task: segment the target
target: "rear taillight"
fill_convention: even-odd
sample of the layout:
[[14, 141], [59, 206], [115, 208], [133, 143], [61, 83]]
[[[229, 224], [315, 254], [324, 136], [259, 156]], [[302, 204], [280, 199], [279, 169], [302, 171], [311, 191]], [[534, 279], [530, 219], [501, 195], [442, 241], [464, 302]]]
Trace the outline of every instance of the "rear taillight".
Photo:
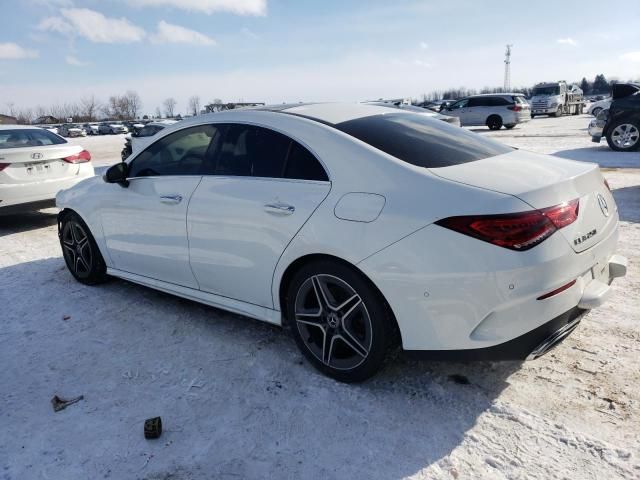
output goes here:
[[545, 209], [511, 214], [464, 216], [451, 217], [437, 221], [436, 224], [463, 234], [506, 248], [518, 251], [525, 251], [539, 244], [558, 230], [574, 222], [578, 218], [579, 200], [575, 200]]
[[91, 160], [91, 156], [89, 152], [87, 150], [83, 150], [77, 154], [72, 155], [64, 158], [63, 159], [65, 162], [74, 164], [87, 162]]
[[4, 169], [10, 165], [10, 163], [0, 163], [0, 172], [4, 170]]
[[516, 112], [522, 111], [522, 106], [521, 106], [517, 104], [509, 106], [507, 108]]

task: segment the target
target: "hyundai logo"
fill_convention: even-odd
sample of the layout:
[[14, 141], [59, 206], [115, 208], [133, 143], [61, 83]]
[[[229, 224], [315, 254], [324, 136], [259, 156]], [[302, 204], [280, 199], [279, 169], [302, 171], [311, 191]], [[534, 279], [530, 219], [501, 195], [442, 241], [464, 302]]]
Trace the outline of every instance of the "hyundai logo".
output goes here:
[[40, 153], [33, 153], [31, 156], [32, 159], [41, 159], [43, 155]]
[[609, 211], [607, 203], [603, 196], [601, 194], [597, 194], [597, 198], [599, 206], [604, 216], [607, 217], [609, 216]]

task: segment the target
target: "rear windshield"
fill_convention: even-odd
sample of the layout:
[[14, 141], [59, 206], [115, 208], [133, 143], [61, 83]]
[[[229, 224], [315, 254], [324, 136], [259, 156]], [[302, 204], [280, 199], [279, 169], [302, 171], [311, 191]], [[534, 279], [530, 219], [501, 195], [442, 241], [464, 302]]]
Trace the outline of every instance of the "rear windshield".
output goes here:
[[453, 166], [511, 152], [512, 148], [479, 135], [441, 121], [417, 114], [393, 113], [365, 117], [336, 124], [336, 128], [384, 152], [413, 165], [429, 168]]
[[20, 148], [25, 147], [54, 145], [68, 143], [63, 138], [47, 130], [33, 129], [14, 129], [10, 130], [0, 130], [0, 149]]

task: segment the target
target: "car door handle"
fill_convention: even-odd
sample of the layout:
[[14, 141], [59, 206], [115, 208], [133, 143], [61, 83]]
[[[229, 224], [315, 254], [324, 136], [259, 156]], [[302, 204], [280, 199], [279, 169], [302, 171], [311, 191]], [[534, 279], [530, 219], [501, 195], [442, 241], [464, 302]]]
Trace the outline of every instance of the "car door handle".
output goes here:
[[166, 195], [160, 196], [160, 199], [162, 203], [169, 204], [178, 204], [182, 201], [183, 197], [182, 196], [178, 194], [173, 194], [175, 195]]
[[294, 206], [282, 203], [274, 203], [272, 204], [264, 204], [264, 208], [268, 213], [286, 215], [291, 215], [296, 211]]

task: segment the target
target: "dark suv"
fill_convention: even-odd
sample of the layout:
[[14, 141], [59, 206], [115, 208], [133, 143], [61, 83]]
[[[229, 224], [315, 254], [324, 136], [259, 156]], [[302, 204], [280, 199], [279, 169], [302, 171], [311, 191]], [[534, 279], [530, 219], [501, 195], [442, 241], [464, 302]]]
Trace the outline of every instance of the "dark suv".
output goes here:
[[618, 151], [636, 151], [640, 146], [640, 84], [630, 83], [621, 83], [612, 85], [612, 102], [607, 115], [604, 111], [599, 114], [597, 120], [604, 123], [601, 137], [595, 135], [591, 138], [598, 143], [602, 137], [606, 137], [608, 143], [611, 149]]

